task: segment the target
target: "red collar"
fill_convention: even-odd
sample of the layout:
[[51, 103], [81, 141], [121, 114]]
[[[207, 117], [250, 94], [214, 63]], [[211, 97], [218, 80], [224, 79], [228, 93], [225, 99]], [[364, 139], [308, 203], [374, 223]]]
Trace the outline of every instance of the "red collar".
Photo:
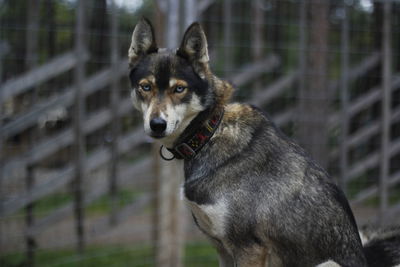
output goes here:
[[217, 108], [211, 113], [210, 117], [206, 120], [204, 122], [194, 134], [183, 140], [178, 140], [177, 144], [172, 148], [167, 148], [174, 156], [170, 158], [166, 158], [162, 153], [163, 146], [161, 146], [159, 152], [161, 157], [165, 160], [169, 161], [175, 159], [184, 159], [189, 160], [193, 158], [211, 138], [217, 129], [221, 122], [224, 114], [224, 109], [223, 107]]

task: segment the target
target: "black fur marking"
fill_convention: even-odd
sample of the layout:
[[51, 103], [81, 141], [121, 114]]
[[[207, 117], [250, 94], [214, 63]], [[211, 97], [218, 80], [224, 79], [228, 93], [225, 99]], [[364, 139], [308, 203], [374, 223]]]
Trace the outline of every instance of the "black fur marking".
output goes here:
[[207, 41], [206, 41], [204, 33], [199, 23], [195, 22], [188, 27], [188, 28], [184, 34], [184, 36], [181, 44], [178, 50], [177, 51], [177, 55], [187, 59], [192, 60], [199, 59], [206, 45]]
[[134, 91], [135, 91], [136, 96], [138, 100], [143, 102], [144, 101], [144, 97], [143, 96], [139, 91], [140, 90], [135, 89]]
[[147, 18], [143, 17], [142, 20], [146, 22], [150, 27], [152, 40], [152, 44], [151, 45], [147, 51], [147, 54], [156, 53], [158, 51], [157, 42], [156, 42], [154, 29], [151, 23]]
[[214, 199], [212, 199], [208, 191], [208, 188], [202, 187], [201, 184], [205, 181], [199, 181], [196, 180], [192, 181], [186, 181], [185, 184], [185, 188], [184, 193], [185, 191], [185, 197], [189, 200], [199, 205], [208, 204], [212, 204], [214, 203]]
[[368, 263], [370, 267], [388, 267], [393, 266], [400, 263], [400, 250], [399, 246], [400, 242], [400, 236], [394, 236], [384, 240], [374, 240], [369, 243], [364, 247], [364, 251], [367, 258]]
[[197, 75], [188, 61], [182, 58], [177, 58], [177, 60], [176, 64], [178, 65], [176, 68], [176, 78], [181, 79], [187, 82], [189, 90], [193, 91], [202, 99], [202, 103], [203, 105], [205, 100], [206, 101], [207, 100], [203, 97], [206, 96], [208, 92], [209, 94], [209, 85], [207, 81], [202, 79], [201, 78], [198, 74]]
[[169, 83], [171, 76], [171, 60], [169, 56], [170, 55], [162, 55], [158, 62], [155, 74], [156, 83], [160, 91], [161, 92], [162, 92], [169, 88]]
[[135, 67], [130, 70], [129, 77], [131, 84], [131, 85], [133, 88], [137, 87], [140, 80], [141, 79], [151, 74], [150, 67], [150, 60], [147, 56], [146, 58], [143, 58]]
[[191, 100], [193, 95], [192, 92], [188, 91], [190, 92], [187, 92], [186, 94], [181, 100], [182, 103], [189, 103]]
[[[142, 56], [146, 56], [144, 55], [154, 53], [158, 50], [155, 38], [154, 30], [152, 25], [150, 21], [146, 18], [142, 18], [136, 26], [135, 29], [135, 45], [133, 48], [136, 54]], [[151, 41], [150, 45], [147, 43]]]
[[[206, 108], [207, 108], [215, 104], [215, 97], [213, 92], [209, 87], [209, 83], [201, 78], [194, 70], [189, 61], [176, 55], [169, 51], [164, 51], [162, 52], [156, 53], [142, 58], [130, 71], [129, 76], [132, 87], [134, 88], [138, 86], [138, 82], [143, 78], [151, 74], [155, 76], [157, 86], [161, 95], [166, 90], [169, 88], [169, 82], [171, 78], [174, 78], [186, 81], [188, 85], [188, 90], [195, 93], [200, 99], [201, 104]], [[183, 100], [184, 103], [188, 103], [191, 99], [191, 94], [188, 94]]]

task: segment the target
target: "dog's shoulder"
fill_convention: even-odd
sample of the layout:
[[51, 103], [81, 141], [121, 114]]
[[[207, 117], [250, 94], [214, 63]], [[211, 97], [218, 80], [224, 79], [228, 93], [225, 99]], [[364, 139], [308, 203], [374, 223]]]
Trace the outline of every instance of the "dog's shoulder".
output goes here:
[[253, 106], [248, 104], [238, 103], [232, 103], [225, 106], [225, 112], [218, 135], [223, 138], [227, 140], [234, 140], [234, 142], [238, 142], [243, 145], [246, 145], [255, 134], [260, 133], [265, 133], [270, 130], [272, 130], [271, 126], [273, 126], [271, 120], [258, 109]]
[[248, 104], [242, 103], [232, 103], [225, 106], [225, 120], [228, 121], [232, 121], [255, 118], [255, 117], [259, 117], [259, 110], [257, 109], [253, 106]]

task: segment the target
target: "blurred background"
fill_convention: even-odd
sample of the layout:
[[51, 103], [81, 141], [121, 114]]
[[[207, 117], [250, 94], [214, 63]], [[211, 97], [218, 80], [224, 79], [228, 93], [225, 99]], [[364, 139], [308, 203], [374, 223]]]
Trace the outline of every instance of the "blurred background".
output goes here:
[[193, 21], [200, 21], [207, 33], [212, 69], [217, 75], [231, 81], [237, 88], [235, 99], [255, 104], [266, 110], [280, 129], [302, 145], [326, 169], [345, 192], [355, 213], [358, 224], [388, 225], [400, 221], [400, 2], [387, 0], [158, 0], [0, 0], [0, 266], [217, 266], [217, 255], [194, 225], [190, 215], [179, 196], [181, 180], [173, 163], [160, 162], [158, 154], [159, 146], [144, 136], [141, 116], [130, 106], [127, 53], [133, 27], [143, 15], [154, 23], [159, 47], [177, 47], [186, 27]]

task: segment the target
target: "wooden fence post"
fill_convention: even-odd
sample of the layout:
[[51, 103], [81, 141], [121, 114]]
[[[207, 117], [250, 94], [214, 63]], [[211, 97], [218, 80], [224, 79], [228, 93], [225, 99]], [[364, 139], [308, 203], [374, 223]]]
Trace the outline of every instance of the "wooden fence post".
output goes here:
[[163, 161], [159, 162], [159, 169], [157, 199], [157, 220], [156, 261], [156, 266], [169, 267], [178, 267], [183, 266], [182, 262], [183, 252], [183, 225], [183, 219], [182, 212], [183, 204], [179, 197], [180, 185], [182, 183], [183, 169], [182, 163], [175, 160], [170, 162]]
[[304, 116], [299, 127], [302, 145], [309, 151], [313, 158], [318, 159], [318, 163], [323, 167], [327, 167], [328, 155], [327, 147], [328, 133], [327, 121], [330, 92], [328, 88], [328, 38], [329, 20], [328, 15], [330, 0], [321, 1], [317, 0], [312, 0], [309, 9], [311, 14], [310, 27], [310, 47], [307, 56], [308, 60], [307, 64], [306, 76], [309, 81], [304, 91], [304, 96], [299, 100], [304, 102], [302, 105], [301, 115]]
[[223, 69], [225, 77], [228, 77], [230, 74], [230, 72], [233, 68], [232, 63], [233, 65], [232, 56], [232, 51], [231, 47], [233, 43], [232, 40], [232, 0], [223, 0], [223, 19], [224, 23], [223, 30], [223, 38], [224, 52]]
[[83, 131], [84, 113], [84, 104], [83, 85], [85, 77], [85, 65], [82, 55], [86, 53], [84, 37], [85, 31], [85, 0], [78, 0], [77, 3], [76, 14], [75, 37], [75, 56], [79, 59], [74, 70], [75, 87], [74, 108], [74, 121], [73, 123], [75, 144], [74, 145], [75, 176], [74, 185], [74, 196], [75, 223], [77, 239], [77, 249], [79, 253], [82, 253], [84, 248], [85, 235], [84, 228], [84, 212], [83, 189], [83, 181], [85, 174], [85, 163], [86, 159], [85, 138]]
[[304, 116], [301, 112], [305, 109], [304, 105], [306, 104], [304, 100], [306, 96], [305, 87], [306, 89], [306, 81], [307, 53], [307, 14], [308, 0], [304, 0], [299, 2], [299, 29], [298, 62], [299, 73], [298, 84], [298, 94], [297, 113], [296, 117], [297, 123], [297, 129], [296, 134], [299, 140], [302, 140], [301, 129], [301, 125], [306, 122], [304, 120], [303, 122]]
[[[5, 155], [4, 150], [5, 148], [3, 132], [3, 121], [4, 107], [2, 90], [0, 90], [0, 205], [2, 204], [4, 200], [3, 198], [4, 194], [3, 195], [4, 189], [3, 183], [4, 177], [4, 173]], [[3, 60], [3, 55], [7, 53], [8, 47], [4, 41], [0, 40], [0, 85], [2, 82], [2, 73], [3, 65], [2, 58]], [[3, 225], [0, 221], [0, 252], [2, 249], [2, 244], [6, 243], [2, 240], [3, 236]], [[0, 265], [1, 265], [2, 261], [1, 259], [0, 261]], [[0, 207], [0, 211], [1, 213], [1, 209]]]
[[[35, 252], [36, 242], [34, 236], [27, 232], [25, 237], [26, 243], [26, 262], [27, 266], [34, 266], [35, 264]], [[32, 202], [28, 203], [25, 209], [26, 213], [25, 217], [25, 221], [27, 229], [29, 229], [34, 223], [34, 203]], [[32, 166], [28, 166], [27, 169], [26, 184], [26, 188], [27, 194], [30, 194], [33, 188], [35, 182], [34, 171], [34, 167]]]
[[[183, 202], [180, 198], [180, 186], [183, 181], [183, 169], [182, 162], [177, 160], [166, 162], [160, 158], [158, 152], [159, 146], [155, 146], [153, 152], [156, 162], [156, 167], [157, 171], [156, 180], [156, 197], [155, 226], [155, 260], [156, 266], [175, 267], [179, 267], [183, 266], [183, 257], [184, 233], [185, 225], [184, 220], [185, 216], [182, 216], [183, 208]], [[162, 38], [167, 48], [173, 49], [178, 47], [179, 43], [180, 0], [169, 0], [164, 2], [165, 6], [161, 6], [161, 1], [159, 1], [160, 10], [164, 12], [166, 23], [164, 23], [164, 35]], [[195, 1], [190, 1], [185, 3], [185, 10], [191, 14], [195, 14]], [[186, 18], [181, 18], [184, 25], [190, 23], [194, 19]]]
[[183, 27], [182, 31], [183, 31], [192, 23], [196, 20], [198, 12], [198, 8], [197, 3], [199, 1], [193, 0], [186, 0], [182, 3], [184, 3], [185, 10], [184, 15]]
[[381, 225], [385, 222], [385, 216], [388, 206], [388, 188], [387, 179], [389, 175], [390, 153], [389, 154], [390, 142], [391, 109], [391, 88], [392, 72], [391, 68], [392, 62], [391, 33], [391, 0], [385, 0], [383, 10], [383, 26], [382, 30], [383, 52], [383, 57], [382, 78], [383, 84], [381, 108], [382, 108], [382, 119], [381, 150], [381, 157], [379, 187], [380, 206], [379, 207], [379, 221]]
[[[264, 11], [261, 6], [261, 2], [259, 0], [255, 1], [252, 1], [252, 15], [254, 19], [254, 21], [251, 27], [252, 54], [252, 60], [255, 62], [259, 60], [261, 58], [263, 58], [263, 44], [264, 36], [263, 31]], [[262, 85], [260, 78], [259, 77], [254, 84], [255, 92], [261, 91]]]
[[347, 185], [346, 181], [347, 179], [348, 163], [348, 147], [349, 119], [348, 109], [349, 107], [349, 98], [348, 94], [349, 88], [349, 25], [349, 14], [348, 5], [345, 0], [343, 3], [343, 15], [341, 29], [341, 72], [340, 85], [341, 117], [341, 125], [340, 148], [340, 176], [339, 183], [342, 190], [346, 193], [347, 189]]
[[[29, 71], [33, 69], [37, 66], [38, 54], [38, 44], [39, 36], [40, 0], [33, 0], [28, 3], [27, 18], [26, 45], [26, 55], [25, 70]], [[26, 233], [25, 239], [26, 245], [26, 262], [27, 266], [35, 266], [35, 252], [36, 242], [34, 236]], [[27, 194], [30, 194], [35, 184], [34, 169], [34, 165], [28, 165], [26, 172], [26, 188]], [[25, 222], [28, 230], [34, 223], [34, 201], [27, 204], [25, 211]], [[38, 133], [37, 128], [30, 131], [29, 145], [31, 148]], [[38, 96], [38, 89], [35, 85], [33, 89], [33, 98], [31, 103], [35, 104]]]
[[118, 113], [119, 98], [118, 75], [116, 75], [119, 56], [118, 53], [118, 10], [116, 6], [115, 0], [111, 0], [111, 19], [110, 24], [111, 28], [110, 45], [111, 52], [110, 55], [111, 64], [113, 71], [111, 84], [110, 88], [111, 92], [111, 114], [112, 118], [111, 125], [111, 140], [110, 148], [111, 156], [109, 180], [109, 185], [111, 205], [110, 223], [115, 225], [117, 217], [116, 217], [118, 205], [117, 191], [118, 189], [118, 164], [119, 160], [118, 153], [118, 140], [120, 132], [120, 123]]

